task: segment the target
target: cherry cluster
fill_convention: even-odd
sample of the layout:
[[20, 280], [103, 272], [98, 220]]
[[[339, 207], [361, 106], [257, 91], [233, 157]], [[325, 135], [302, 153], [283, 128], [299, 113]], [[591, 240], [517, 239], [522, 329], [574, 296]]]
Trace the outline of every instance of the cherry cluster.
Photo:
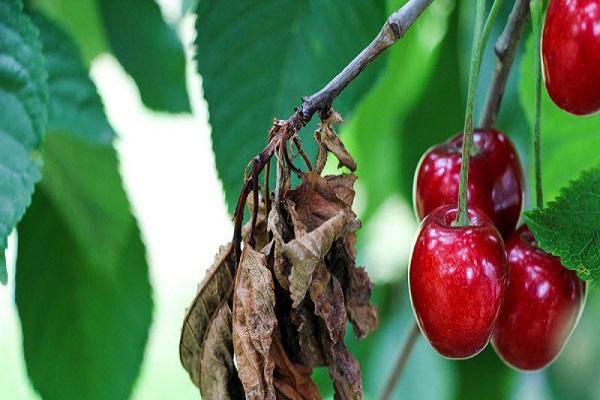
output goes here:
[[494, 129], [474, 130], [468, 184], [469, 226], [459, 226], [455, 223], [457, 212], [456, 201], [458, 194], [461, 157], [462, 135], [458, 135], [444, 143], [433, 147], [424, 154], [416, 170], [414, 185], [414, 203], [418, 217], [423, 219], [418, 231], [410, 262], [409, 281], [412, 305], [419, 327], [434, 348], [445, 357], [458, 359], [471, 357], [483, 350], [490, 340], [498, 355], [509, 365], [522, 370], [535, 370], [545, 367], [557, 357], [577, 323], [585, 301], [585, 285], [574, 272], [563, 267], [559, 258], [546, 253], [537, 246], [534, 238], [525, 225], [516, 229], [523, 202], [523, 175], [515, 148], [506, 135]]
[[[456, 203], [460, 184], [462, 133], [430, 149], [422, 157], [417, 168], [414, 183], [414, 203], [417, 215], [422, 221], [418, 231], [409, 266], [409, 283], [412, 306], [421, 331], [435, 349], [443, 356], [454, 359], [468, 358], [477, 354], [490, 342], [498, 354], [508, 365], [521, 370], [536, 370], [546, 367], [558, 356], [577, 324], [585, 303], [586, 286], [573, 271], [563, 267], [559, 258], [542, 251], [526, 225], [517, 226], [523, 203], [523, 174], [515, 148], [506, 135], [494, 129], [482, 129], [473, 131], [473, 143], [468, 170], [468, 224], [458, 224]], [[544, 79], [549, 95], [558, 106], [575, 115], [586, 115], [600, 111], [600, 0], [551, 0], [548, 6], [541, 44]]]

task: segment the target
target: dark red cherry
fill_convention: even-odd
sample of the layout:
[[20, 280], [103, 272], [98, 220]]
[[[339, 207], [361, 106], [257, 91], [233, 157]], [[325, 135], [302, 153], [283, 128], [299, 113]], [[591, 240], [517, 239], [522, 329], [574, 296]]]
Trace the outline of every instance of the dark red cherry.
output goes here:
[[[469, 207], [475, 207], [487, 214], [505, 237], [515, 229], [521, 211], [523, 195], [523, 177], [516, 150], [506, 135], [494, 129], [477, 129], [473, 135], [473, 146], [475, 153], [470, 159], [468, 189]], [[457, 203], [461, 160], [462, 134], [458, 134], [446, 142], [432, 147], [423, 155], [416, 170], [413, 191], [414, 203], [418, 218], [422, 218], [441, 205]]]
[[542, 58], [545, 83], [549, 94], [553, 101], [561, 108], [573, 114], [582, 115], [594, 113], [600, 110], [600, 0], [550, 0], [547, 10], [542, 39]]
[[559, 258], [548, 254], [537, 247], [535, 239], [526, 226], [522, 226], [508, 238], [506, 246], [509, 264], [509, 283], [501, 313], [491, 342], [499, 356], [510, 366], [523, 370], [536, 370], [546, 367], [558, 356], [575, 327], [582, 311], [585, 300], [585, 284], [577, 277], [576, 273], [563, 267]]
[[472, 225], [467, 227], [453, 227], [452, 223], [456, 216], [456, 206], [440, 206], [430, 213], [421, 223], [411, 257], [409, 269], [409, 286], [412, 305], [419, 327], [434, 349], [447, 358], [457, 359], [470, 357], [481, 351], [489, 341], [499, 313], [507, 281], [507, 260], [502, 238], [494, 225], [481, 211], [469, 208], [469, 216]]

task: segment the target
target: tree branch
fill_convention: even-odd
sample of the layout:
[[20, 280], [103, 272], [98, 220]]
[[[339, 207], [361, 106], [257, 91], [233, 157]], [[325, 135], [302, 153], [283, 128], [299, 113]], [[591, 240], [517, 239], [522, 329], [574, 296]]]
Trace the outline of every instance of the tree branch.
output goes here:
[[[318, 112], [322, 120], [328, 117], [334, 100], [365, 68], [385, 50], [399, 40], [408, 30], [425, 9], [431, 4], [434, 0], [409, 0], [405, 5], [390, 16], [375, 39], [352, 60], [347, 66], [324, 87], [316, 93], [307, 97], [303, 97], [301, 106], [295, 110], [294, 114], [286, 120], [276, 120], [271, 129], [268, 145], [252, 160], [252, 176], [246, 179], [239, 196], [234, 216], [234, 233], [233, 237], [235, 256], [238, 263], [241, 251], [242, 227], [244, 208], [248, 194], [258, 187], [254, 182], [270, 160], [277, 147], [284, 146], [288, 140], [311, 120], [314, 114]], [[254, 224], [251, 224], [249, 237], [253, 239]]]
[[318, 92], [308, 97], [303, 98], [301, 110], [302, 117], [307, 121], [311, 119], [313, 114], [318, 111], [323, 114], [322, 118], [327, 117], [333, 101], [344, 89], [355, 78], [375, 59], [385, 50], [403, 37], [406, 32], [423, 11], [431, 4], [433, 0], [410, 0], [405, 5], [390, 16], [375, 39], [352, 60], [340, 73]]
[[508, 78], [524, 28], [529, 19], [529, 0], [516, 0], [504, 30], [497, 41], [495, 47], [495, 52], [497, 57], [497, 61], [495, 69], [488, 92], [480, 121], [480, 127], [485, 128], [491, 127], [495, 124]]
[[379, 399], [382, 400], [386, 400], [390, 399], [396, 384], [400, 377], [406, 364], [418, 337], [420, 332], [417, 324], [414, 321], [402, 348], [401, 352], [395, 364], [391, 373], [386, 381], [383, 391]]

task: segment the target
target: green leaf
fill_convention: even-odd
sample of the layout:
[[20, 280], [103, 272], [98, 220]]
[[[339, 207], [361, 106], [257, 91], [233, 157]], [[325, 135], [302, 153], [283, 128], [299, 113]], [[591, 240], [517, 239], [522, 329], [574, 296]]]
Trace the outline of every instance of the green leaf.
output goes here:
[[[196, 26], [196, 58], [199, 71], [203, 79], [204, 95], [208, 103], [217, 171], [222, 181], [230, 211], [234, 208], [246, 165], [266, 144], [268, 131], [274, 118], [288, 118], [301, 101], [301, 96], [313, 93], [329, 81], [361, 50], [375, 37], [387, 17], [383, 1], [337, 0], [324, 2], [315, 0], [253, 1], [228, 2], [225, 8], [219, 0], [203, 0], [198, 3]], [[378, 60], [344, 91], [333, 106], [346, 117], [374, 80], [382, 63]], [[313, 156], [315, 147], [308, 127], [303, 135], [307, 151]]]
[[99, 7], [104, 27], [111, 49], [124, 68], [134, 79], [140, 91], [142, 101], [148, 107], [154, 110], [172, 112], [190, 112], [190, 107], [187, 93], [185, 72], [186, 63], [182, 45], [174, 29], [164, 21], [159, 7], [154, 0], [98, 0]]
[[22, 4], [20, 0], [0, 1], [0, 108], [2, 115], [0, 119], [0, 282], [4, 284], [7, 280], [4, 252], [7, 246], [7, 237], [21, 218], [30, 203], [35, 184], [40, 178], [40, 160], [39, 151], [43, 136], [46, 120], [47, 87], [40, 42], [38, 38], [38, 32], [28, 17], [22, 14]]
[[562, 265], [570, 269], [575, 270], [582, 279], [596, 282], [600, 277], [600, 166], [597, 166], [582, 173], [578, 179], [571, 182], [568, 187], [561, 190], [559, 196], [542, 209], [537, 209], [524, 213], [527, 224], [532, 231], [542, 249], [561, 258]]
[[144, 247], [134, 218], [129, 212], [127, 199], [121, 184], [116, 153], [112, 147], [90, 144], [71, 136], [52, 134], [46, 138], [44, 178], [28, 213], [19, 226], [19, 254], [17, 265], [15, 297], [22, 326], [25, 358], [28, 372], [34, 387], [45, 399], [64, 399], [123, 399], [129, 396], [140, 368], [152, 315], [152, 301]]
[[102, 24], [99, 17], [98, 6], [96, 0], [30, 0], [34, 7], [41, 10], [46, 15], [59, 24], [73, 39], [82, 53], [86, 64], [89, 64], [98, 54], [109, 51], [105, 36]]
[[[391, 48], [385, 72], [374, 87], [359, 105], [353, 117], [342, 129], [342, 137], [357, 162], [360, 181], [364, 186], [366, 207], [360, 218], [366, 221], [388, 196], [393, 193], [411, 194], [414, 169], [423, 151], [438, 138], [450, 136], [456, 128], [453, 117], [461, 112], [463, 106], [453, 98], [458, 91], [458, 78], [455, 23], [448, 23], [454, 6], [450, 1], [440, 1], [432, 4], [416, 22], [402, 39]], [[444, 107], [444, 113], [431, 118], [429, 113], [438, 113], [439, 107]], [[380, 167], [381, 160], [385, 160], [385, 168]], [[438, 129], [441, 124], [444, 129]], [[453, 99], [445, 103], [448, 98]]]
[[[564, 186], [580, 172], [600, 162], [600, 134], [600, 114], [584, 117], [571, 115], [557, 107], [549, 97], [544, 87], [542, 93], [541, 133], [542, 155], [542, 172], [544, 195], [546, 201], [555, 197]], [[535, 109], [533, 69], [534, 53], [532, 36], [527, 43], [527, 50], [521, 64], [520, 77], [520, 98], [531, 130], [535, 116]], [[533, 167], [529, 170], [533, 172]]]
[[104, 112], [104, 108], [95, 86], [89, 77], [87, 69], [81, 60], [81, 54], [72, 39], [64, 31], [41, 14], [31, 14], [32, 19], [40, 31], [45, 65], [48, 72], [48, 90], [50, 101], [48, 105], [48, 131], [69, 133], [88, 141], [103, 144], [110, 144], [116, 135], [109, 123]]

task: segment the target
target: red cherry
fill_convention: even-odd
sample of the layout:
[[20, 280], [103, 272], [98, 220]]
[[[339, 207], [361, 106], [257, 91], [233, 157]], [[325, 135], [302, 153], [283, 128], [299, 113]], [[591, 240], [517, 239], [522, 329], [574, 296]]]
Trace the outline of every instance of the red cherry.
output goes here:
[[526, 226], [522, 226], [510, 236], [506, 245], [509, 264], [509, 283], [501, 313], [491, 342], [499, 356], [509, 365], [522, 370], [536, 370], [546, 367], [558, 356], [578, 322], [585, 300], [585, 284], [577, 277], [576, 273], [563, 267], [559, 258], [544, 252], [536, 246], [535, 239]]
[[435, 209], [421, 223], [411, 257], [409, 269], [409, 286], [412, 306], [421, 331], [435, 349], [442, 355], [448, 358], [468, 358], [480, 352], [489, 341], [499, 313], [507, 281], [507, 261], [502, 238], [493, 224], [481, 211], [469, 208], [470, 227], [452, 227], [457, 211], [455, 206], [447, 205]]
[[[490, 217], [503, 235], [507, 236], [515, 229], [521, 211], [523, 195], [523, 177], [516, 150], [506, 135], [494, 129], [477, 129], [473, 135], [473, 146], [477, 153], [471, 157], [469, 168], [468, 195], [469, 207], [478, 208]], [[441, 205], [457, 203], [460, 174], [462, 135], [459, 133], [448, 141], [431, 148], [423, 155], [416, 170], [413, 190], [414, 202], [418, 217], [422, 219], [434, 209]]]
[[561, 108], [573, 114], [580, 115], [590, 114], [600, 110], [600, 0], [550, 0], [547, 10], [542, 39], [542, 58], [545, 83], [549, 94], [553, 101]]

